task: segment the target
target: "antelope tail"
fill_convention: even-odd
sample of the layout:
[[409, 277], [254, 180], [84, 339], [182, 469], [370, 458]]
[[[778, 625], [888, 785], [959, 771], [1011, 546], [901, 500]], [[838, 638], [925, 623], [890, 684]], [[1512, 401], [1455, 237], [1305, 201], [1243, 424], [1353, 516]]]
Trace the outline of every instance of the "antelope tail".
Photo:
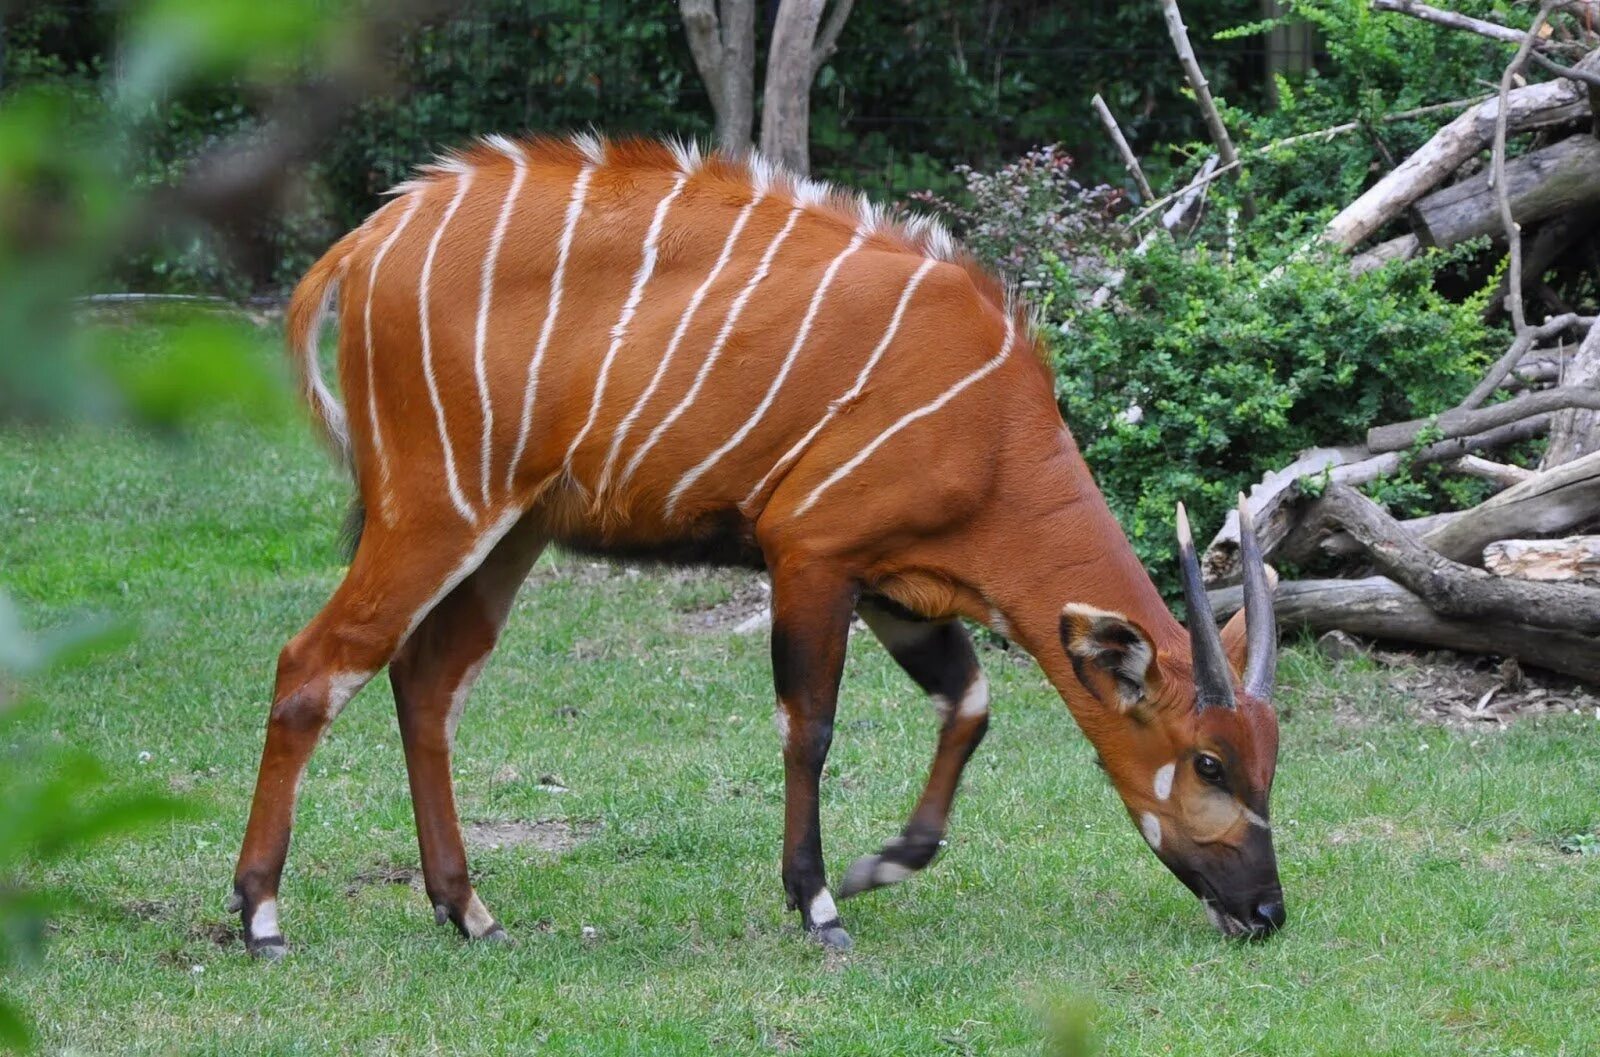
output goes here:
[[315, 264], [296, 287], [289, 302], [287, 334], [289, 356], [295, 369], [299, 391], [312, 413], [324, 442], [337, 459], [353, 471], [354, 465], [345, 409], [328, 387], [323, 377], [318, 355], [322, 326], [337, 294], [338, 282], [348, 250], [344, 243], [352, 237], [346, 236]]

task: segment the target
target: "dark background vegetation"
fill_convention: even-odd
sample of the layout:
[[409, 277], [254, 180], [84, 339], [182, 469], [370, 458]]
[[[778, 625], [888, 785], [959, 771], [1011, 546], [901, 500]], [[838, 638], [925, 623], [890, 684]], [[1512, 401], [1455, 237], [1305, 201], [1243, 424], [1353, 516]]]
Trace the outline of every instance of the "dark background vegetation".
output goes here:
[[[1085, 101], [1097, 90], [1105, 94], [1141, 147], [1184, 142], [1204, 134], [1198, 114], [1183, 100], [1156, 4], [1027, 0], [934, 4], [913, 0], [857, 4], [813, 91], [812, 150], [814, 173], [893, 199], [918, 190], [952, 188], [954, 164], [990, 167], [1040, 144], [1064, 142], [1095, 181], [1120, 176]], [[204, 243], [180, 239], [121, 265], [113, 279], [128, 288], [262, 294], [284, 292], [326, 245], [373, 209], [381, 193], [434, 153], [489, 131], [561, 131], [592, 126], [608, 132], [710, 137], [711, 115], [673, 0], [465, 0], [405, 37], [394, 58], [394, 89], [360, 106], [322, 158], [302, 175], [299, 206], [286, 218], [264, 218], [258, 235], [277, 246], [271, 273], [237, 274]], [[119, 4], [113, 0], [62, 0], [29, 4], [6, 18], [4, 84], [13, 87], [44, 84], [92, 97], [115, 72]], [[260, 123], [262, 106], [247, 83], [206, 80], [167, 95], [127, 134], [137, 138], [127, 177], [138, 186], [171, 182], [193, 155], [223, 136]], [[1267, 94], [1267, 45], [1261, 36], [1211, 43], [1214, 33], [1260, 16], [1260, 0], [1206, 0], [1187, 9], [1214, 82], [1231, 101], [1261, 103]], [[764, 54], [767, 25], [758, 23], [758, 53]]]

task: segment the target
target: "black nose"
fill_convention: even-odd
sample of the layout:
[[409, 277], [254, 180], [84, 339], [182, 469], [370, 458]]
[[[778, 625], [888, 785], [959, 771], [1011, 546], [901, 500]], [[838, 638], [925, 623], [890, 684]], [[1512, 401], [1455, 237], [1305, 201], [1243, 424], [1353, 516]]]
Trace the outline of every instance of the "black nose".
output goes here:
[[1254, 918], [1252, 925], [1261, 932], [1268, 933], [1281, 929], [1286, 921], [1286, 912], [1281, 899], [1259, 903], [1254, 910]]

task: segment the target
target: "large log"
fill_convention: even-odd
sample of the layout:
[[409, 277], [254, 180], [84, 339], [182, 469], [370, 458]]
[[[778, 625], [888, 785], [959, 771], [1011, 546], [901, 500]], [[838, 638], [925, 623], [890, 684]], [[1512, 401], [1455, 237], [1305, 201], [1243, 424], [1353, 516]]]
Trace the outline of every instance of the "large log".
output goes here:
[[1421, 542], [1446, 558], [1466, 564], [1481, 565], [1485, 546], [1497, 540], [1564, 534], [1600, 516], [1600, 451], [1541, 473], [1527, 482], [1508, 489], [1422, 536]]
[[[1281, 627], [1305, 627], [1318, 632], [1333, 630], [1379, 639], [1516, 658], [1523, 664], [1543, 668], [1600, 685], [1600, 637], [1505, 622], [1481, 620], [1455, 620], [1439, 616], [1424, 601], [1386, 577], [1372, 577], [1358, 580], [1319, 580], [1281, 583], [1275, 594], [1275, 612]], [[1241, 588], [1231, 587], [1208, 592], [1219, 619], [1225, 619], [1241, 608]]]
[[[1515, 221], [1521, 225], [1600, 206], [1600, 140], [1588, 135], [1574, 135], [1506, 163], [1506, 187]], [[1490, 173], [1486, 171], [1426, 196], [1416, 202], [1417, 234], [1425, 246], [1448, 247], [1473, 238], [1502, 232], [1502, 223]]]
[[[1342, 250], [1352, 249], [1400, 214], [1492, 142], [1500, 101], [1494, 96], [1469, 109], [1441, 129], [1425, 144], [1338, 214], [1323, 232], [1325, 240]], [[1579, 121], [1589, 115], [1586, 89], [1568, 79], [1525, 86], [1509, 93], [1506, 120], [1511, 133]]]
[[1485, 567], [1497, 576], [1522, 578], [1536, 581], [1588, 583], [1600, 587], [1600, 536], [1588, 535], [1555, 540], [1502, 540], [1488, 544], [1483, 551]]
[[[1292, 503], [1300, 495], [1299, 481], [1304, 478], [1319, 478], [1331, 483], [1359, 485], [1399, 471], [1405, 463], [1415, 466], [1456, 459], [1471, 452], [1498, 448], [1536, 436], [1548, 428], [1549, 414], [1516, 421], [1479, 434], [1440, 441], [1409, 453], [1393, 452], [1373, 455], [1363, 446], [1309, 449], [1283, 470], [1267, 472], [1261, 483], [1252, 486], [1247, 501], [1266, 560], [1271, 560], [1299, 521]], [[1209, 545], [1201, 561], [1208, 584], [1227, 584], [1238, 580], [1239, 512], [1232, 510]]]
[[1306, 521], [1313, 531], [1341, 528], [1358, 541], [1379, 570], [1423, 599], [1439, 615], [1461, 619], [1489, 619], [1592, 634], [1600, 632], [1600, 590], [1570, 583], [1539, 583], [1501, 577], [1449, 560], [1423, 546], [1375, 503], [1349, 486], [1335, 485], [1307, 511]]

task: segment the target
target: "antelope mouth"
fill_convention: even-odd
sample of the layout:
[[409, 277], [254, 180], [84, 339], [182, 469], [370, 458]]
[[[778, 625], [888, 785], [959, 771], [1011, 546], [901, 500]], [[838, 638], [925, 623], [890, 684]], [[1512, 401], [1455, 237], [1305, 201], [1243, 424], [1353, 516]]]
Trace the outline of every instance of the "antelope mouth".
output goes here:
[[1260, 930], [1253, 929], [1240, 919], [1219, 909], [1210, 897], [1202, 896], [1201, 901], [1207, 916], [1212, 925], [1229, 939], [1248, 938], [1258, 938], [1266, 933]]

